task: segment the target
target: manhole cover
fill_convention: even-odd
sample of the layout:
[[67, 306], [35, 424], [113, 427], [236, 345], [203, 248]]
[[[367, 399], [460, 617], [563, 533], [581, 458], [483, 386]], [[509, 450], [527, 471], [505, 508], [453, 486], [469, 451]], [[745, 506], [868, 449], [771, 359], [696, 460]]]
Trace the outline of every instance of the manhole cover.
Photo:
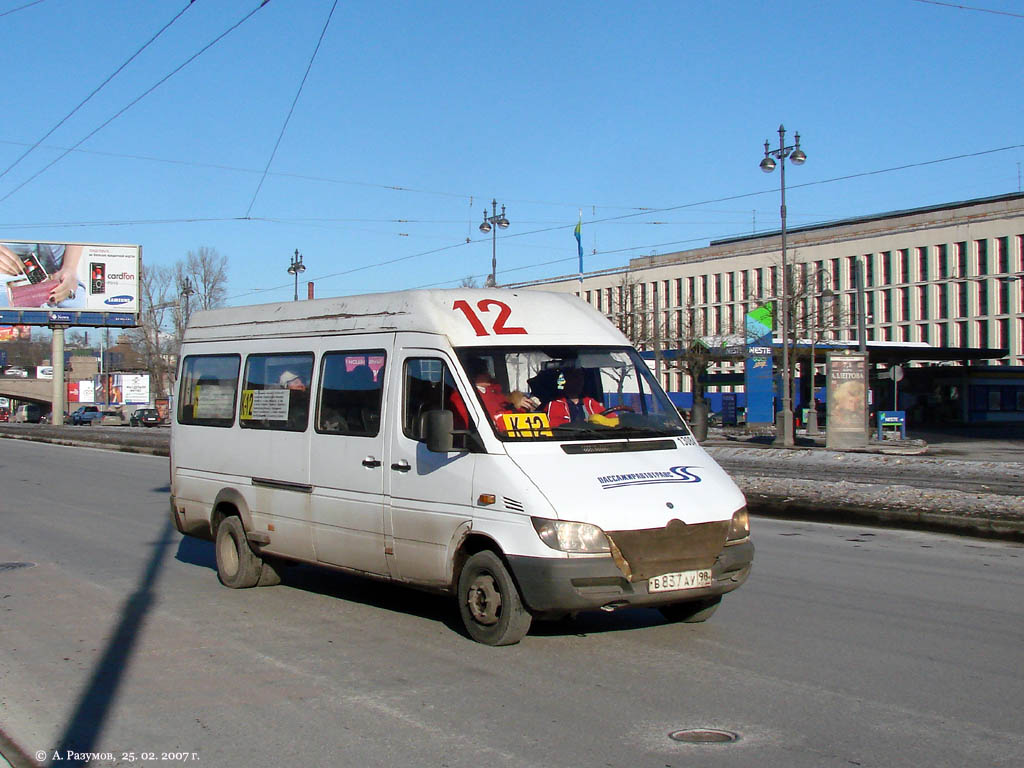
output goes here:
[[676, 741], [687, 743], [700, 744], [708, 744], [731, 743], [736, 741], [740, 738], [739, 734], [730, 731], [714, 729], [686, 729], [673, 732], [669, 734], [670, 738]]
[[32, 567], [36, 565], [35, 563], [27, 562], [5, 562], [0, 564], [0, 571], [6, 571]]

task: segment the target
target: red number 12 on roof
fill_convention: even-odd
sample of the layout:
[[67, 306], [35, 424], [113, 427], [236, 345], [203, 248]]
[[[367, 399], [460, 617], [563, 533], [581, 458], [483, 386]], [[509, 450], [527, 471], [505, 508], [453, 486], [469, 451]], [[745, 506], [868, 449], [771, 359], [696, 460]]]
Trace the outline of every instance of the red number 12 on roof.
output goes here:
[[[511, 308], [503, 302], [495, 299], [483, 299], [476, 304], [481, 313], [488, 314], [493, 306], [499, 309], [497, 318], [493, 321], [492, 330], [495, 335], [527, 334], [526, 328], [514, 326], [507, 326], [506, 323], [511, 313]], [[469, 322], [477, 336], [485, 336], [490, 335], [474, 309], [464, 300], [458, 300], [454, 302], [453, 309], [461, 311]]]

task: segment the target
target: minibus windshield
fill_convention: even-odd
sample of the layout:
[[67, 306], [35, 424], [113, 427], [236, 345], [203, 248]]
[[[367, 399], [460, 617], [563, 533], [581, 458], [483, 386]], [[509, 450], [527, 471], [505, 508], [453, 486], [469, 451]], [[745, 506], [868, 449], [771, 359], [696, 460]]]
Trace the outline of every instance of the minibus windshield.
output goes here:
[[[502, 440], [522, 441], [584, 439], [616, 439], [689, 435], [688, 429], [644, 361], [634, 349], [626, 347], [523, 347], [463, 348], [456, 352], [480, 403], [489, 416], [494, 433]], [[458, 427], [468, 419], [462, 402], [452, 402]]]

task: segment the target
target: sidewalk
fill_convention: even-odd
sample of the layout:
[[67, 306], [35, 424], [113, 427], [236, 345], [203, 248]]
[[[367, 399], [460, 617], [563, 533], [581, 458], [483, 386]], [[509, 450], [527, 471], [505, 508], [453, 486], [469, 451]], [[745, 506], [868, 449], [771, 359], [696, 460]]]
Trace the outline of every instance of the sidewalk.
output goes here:
[[[1024, 463], [1024, 424], [980, 424], [968, 426], [929, 427], [921, 430], [908, 430], [906, 440], [889, 438], [879, 441], [873, 433], [864, 452], [898, 455], [918, 455], [976, 461], [1000, 461]], [[741, 427], [711, 427], [708, 432], [708, 439], [701, 444], [707, 446], [743, 444], [751, 447], [782, 448], [774, 443], [774, 428], [752, 433]], [[825, 449], [826, 437], [824, 429], [816, 436], [808, 435], [804, 429], [797, 429], [795, 436], [795, 449]]]

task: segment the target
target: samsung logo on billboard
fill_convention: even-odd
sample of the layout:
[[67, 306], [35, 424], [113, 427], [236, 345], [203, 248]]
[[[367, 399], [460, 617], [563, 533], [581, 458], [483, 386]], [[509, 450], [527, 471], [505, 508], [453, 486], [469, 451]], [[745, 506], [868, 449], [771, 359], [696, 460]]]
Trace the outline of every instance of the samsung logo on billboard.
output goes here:
[[117, 306], [130, 303], [134, 301], [134, 297], [130, 295], [121, 295], [108, 298], [103, 302], [107, 305]]

